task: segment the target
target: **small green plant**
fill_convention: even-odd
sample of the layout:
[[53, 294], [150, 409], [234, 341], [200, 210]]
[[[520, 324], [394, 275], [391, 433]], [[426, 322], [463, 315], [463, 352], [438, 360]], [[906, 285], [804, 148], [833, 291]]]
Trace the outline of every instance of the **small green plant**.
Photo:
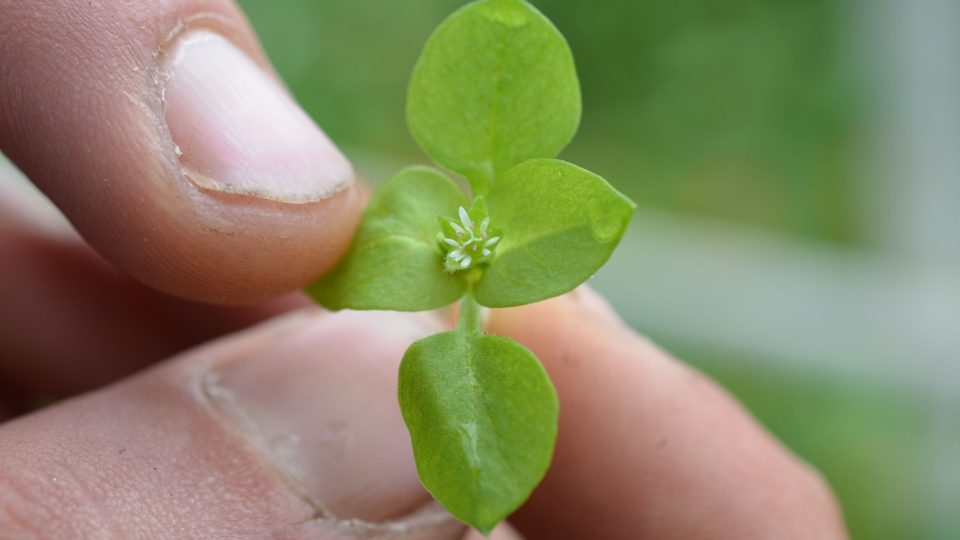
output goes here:
[[495, 308], [528, 304], [568, 292], [592, 276], [608, 260], [619, 241], [636, 206], [602, 178], [555, 157], [576, 133], [581, 113], [580, 89], [571, 52], [563, 36], [543, 15], [523, 0], [482, 0], [463, 7], [442, 23], [428, 40], [411, 76], [406, 115], [412, 135], [431, 159], [469, 182], [472, 200], [443, 172], [423, 165], [406, 168], [380, 186], [372, 196], [352, 244], [338, 266], [307, 289], [318, 302], [331, 309], [432, 310], [460, 301], [460, 319], [455, 329], [416, 341], [404, 354], [399, 375], [399, 402], [412, 439], [419, 476], [425, 488], [455, 516], [485, 534], [525, 501], [547, 471], [556, 441], [558, 406], [555, 390], [536, 356], [511, 339], [482, 333], [480, 305]]

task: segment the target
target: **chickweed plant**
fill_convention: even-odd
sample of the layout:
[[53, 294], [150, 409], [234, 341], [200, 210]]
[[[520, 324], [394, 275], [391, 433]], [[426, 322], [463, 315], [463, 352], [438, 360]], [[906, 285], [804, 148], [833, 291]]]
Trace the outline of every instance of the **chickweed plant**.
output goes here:
[[[317, 302], [330, 309], [424, 311], [460, 302], [460, 317], [455, 329], [415, 341], [404, 354], [399, 372], [399, 403], [411, 437], [419, 477], [426, 489], [457, 518], [486, 534], [527, 499], [550, 465], [557, 433], [558, 399], [543, 366], [531, 351], [511, 339], [483, 333], [480, 309], [525, 305], [569, 292], [592, 276], [611, 257], [636, 206], [597, 175], [555, 157], [575, 135], [581, 116], [580, 88], [570, 47], [554, 25], [525, 0], [479, 0], [456, 11], [433, 32], [413, 70], [406, 99], [409, 131], [426, 154], [441, 167], [409, 166], [381, 185], [372, 195], [350, 248], [337, 266], [307, 289]], [[448, 174], [464, 177], [470, 193], [465, 193]]]

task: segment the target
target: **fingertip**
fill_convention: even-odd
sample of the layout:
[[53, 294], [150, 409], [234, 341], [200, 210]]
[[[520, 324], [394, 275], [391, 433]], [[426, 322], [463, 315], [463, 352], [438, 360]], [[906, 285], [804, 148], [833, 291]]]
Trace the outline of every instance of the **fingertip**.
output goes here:
[[363, 197], [355, 185], [351, 184], [321, 201], [297, 204], [268, 201], [244, 195], [205, 193], [196, 197], [205, 199], [196, 206], [176, 206], [155, 209], [162, 214], [114, 234], [101, 232], [109, 223], [85, 236], [104, 256], [145, 283], [166, 293], [190, 300], [219, 304], [254, 304], [305, 286], [333, 266], [348, 246], [362, 211]]
[[576, 318], [581, 325], [596, 325], [602, 327], [611, 326], [618, 329], [624, 327], [624, 323], [606, 299], [597, 293], [587, 285], [581, 285], [569, 293], [540, 302], [512, 308], [508, 308], [495, 310], [491, 323], [500, 326], [509, 327], [513, 322], [527, 324], [535, 320], [543, 320], [544, 316], [551, 320], [561, 320], [566, 321], [571, 317]]
[[493, 312], [490, 330], [510, 336], [529, 347], [543, 362], [556, 387], [561, 405], [557, 445], [551, 469], [531, 498], [511, 519], [521, 532], [531, 538], [727, 539], [742, 538], [844, 538], [843, 524], [828, 487], [770, 435], [728, 393], [700, 373], [674, 359], [623, 325], [606, 304], [584, 289], [540, 304]]

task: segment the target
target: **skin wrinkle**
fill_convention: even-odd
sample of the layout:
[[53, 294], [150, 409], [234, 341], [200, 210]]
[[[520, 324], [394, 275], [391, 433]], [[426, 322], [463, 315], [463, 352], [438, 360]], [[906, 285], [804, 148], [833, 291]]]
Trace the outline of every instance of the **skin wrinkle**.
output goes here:
[[[232, 341], [225, 347], [221, 345], [206, 346], [193, 354], [189, 362], [183, 362], [175, 386], [191, 389], [194, 399], [212, 414], [225, 417], [236, 423], [218, 423], [224, 430], [239, 424], [244, 429], [231, 429], [237, 436], [254, 441], [258, 439], [258, 426], [235, 400], [231, 390], [222, 385], [218, 371], [223, 365], [242, 360], [234, 357], [241, 353], [244, 358], [255, 356], [272, 345], [331, 315], [315, 308], [307, 308], [283, 316], [266, 323], [257, 330]], [[266, 458], [263, 463], [276, 474], [279, 481], [312, 510], [310, 516], [294, 525], [302, 525], [306, 530], [337, 531], [342, 534], [358, 534], [362, 538], [371, 540], [415, 537], [421, 530], [431, 540], [442, 536], [430, 534], [433, 529], [450, 531], [449, 538], [459, 538], [465, 528], [431, 498], [396, 517], [382, 520], [372, 520], [336, 515], [307, 492], [294, 477], [279, 465], [280, 461], [266, 450], [266, 445], [262, 442], [251, 442]], [[431, 328], [436, 321], [412, 316], [411, 321]]]
[[268, 461], [286, 486], [299, 498], [312, 509], [313, 513], [310, 520], [318, 520], [328, 518], [336, 519], [324, 503], [309, 495], [292, 474], [279, 465], [279, 456], [271, 455], [269, 447], [260, 435], [257, 423], [251, 419], [237, 402], [232, 392], [221, 384], [221, 378], [211, 365], [207, 369], [193, 386], [200, 388], [197, 392], [202, 402], [206, 403], [213, 411], [224, 416], [237, 423], [243, 428], [240, 432], [245, 436], [251, 438], [262, 451], [270, 457]]
[[[116, 391], [122, 394], [132, 392], [137, 398], [127, 401], [128, 407], [111, 412], [123, 425], [132, 420], [154, 424], [141, 429], [160, 429], [169, 436], [162, 447], [154, 448], [137, 436], [136, 424], [130, 426], [127, 442], [121, 449], [116, 448], [109, 424], [90, 425], [70, 436], [61, 429], [44, 435], [29, 427], [19, 430], [6, 425], [0, 446], [19, 445], [30, 451], [29, 455], [4, 449], [12, 469], [0, 475], [0, 481], [20, 483], [20, 489], [13, 493], [5, 492], [4, 505], [29, 509], [48, 508], [51, 519], [32, 520], [42, 528], [41, 538], [93, 537], [113, 528], [112, 538], [130, 538], [133, 531], [162, 531], [175, 537], [196, 537], [198, 531], [222, 530], [226, 537], [239, 537], [227, 531], [266, 531], [264, 519], [272, 518], [295, 522], [293, 510], [261, 469], [250, 466], [255, 453], [235, 438], [210, 427], [210, 419], [190, 411], [192, 407], [161, 381], [147, 382], [142, 379], [130, 389]], [[100, 403], [86, 399], [74, 402], [73, 409], [96, 415], [109, 412], [101, 409], [114, 401], [103, 396]], [[199, 436], [206, 442], [188, 455], [176, 449], [195, 443]], [[157, 475], [179, 479], [156, 491]], [[65, 483], [64, 469], [85, 479]], [[198, 477], [190, 472], [208, 468], [210, 477]], [[153, 407], [151, 395], [165, 403], [165, 407]], [[70, 448], [87, 448], [83, 455], [72, 453]], [[70, 442], [51, 443], [65, 436]], [[26, 475], [19, 482], [14, 470]], [[44, 503], [34, 506], [34, 499]]]
[[[89, 469], [80, 455], [71, 450], [78, 445], [67, 445], [55, 439], [65, 433], [45, 433], [50, 436], [28, 445], [19, 445], [15, 434], [12, 449], [0, 447], [6, 457], [15, 465], [20, 461], [21, 466], [0, 470], [0, 483], [5, 489], [0, 490], [0, 507], [23, 531], [32, 533], [36, 538], [53, 538], [55, 530], [62, 537], [68, 534], [86, 537], [99, 531], [112, 530], [114, 522], [108, 518], [109, 514], [88, 502], [98, 500], [98, 491], [80, 479], [83, 475], [77, 473], [77, 466], [89, 473]], [[0, 512], [0, 530], [7, 530], [4, 514]], [[49, 454], [56, 456], [44, 463], [36, 456]], [[17, 445], [29, 450], [29, 454], [17, 451]]]
[[[343, 321], [356, 321], [358, 314], [342, 313], [337, 315], [314, 309], [305, 309], [300, 312], [283, 318], [280, 334], [275, 333], [269, 342], [262, 341], [252, 349], [248, 347], [243, 349], [241, 354], [221, 354], [204, 362], [202, 367], [190, 368], [194, 378], [190, 385], [196, 388], [195, 394], [209, 409], [228, 421], [226, 425], [239, 426], [237, 432], [250, 439], [261, 451], [283, 479], [286, 485], [313, 509], [318, 518], [343, 519], [355, 519], [360, 515], [338, 515], [322, 500], [318, 500], [305, 485], [294, 457], [278, 451], [269, 442], [279, 434], [269, 434], [248, 410], [230, 387], [222, 382], [235, 365], [250, 362], [252, 357], [262, 361], [265, 352], [264, 343], [273, 344], [282, 340], [297, 341], [298, 337], [294, 334], [311, 333], [322, 329], [316, 324], [326, 319], [328, 324], [345, 331], [357, 330], [357, 322], [342, 326]], [[415, 335], [421, 335], [429, 321], [416, 317], [405, 317]], [[396, 509], [401, 516], [424, 506], [421, 502], [415, 505], [404, 504]], [[283, 436], [294, 436], [299, 440], [303, 434], [294, 427], [287, 427], [293, 430], [285, 432]], [[296, 373], [299, 377], [307, 376], [308, 372]], [[365, 519], [364, 522], [370, 523], [382, 521]], [[331, 344], [334, 349], [343, 345]], [[341, 420], [347, 427], [351, 423]], [[342, 496], [339, 505], [343, 508]], [[300, 354], [293, 352], [294, 358]], [[381, 520], [386, 523], [392, 520]]]

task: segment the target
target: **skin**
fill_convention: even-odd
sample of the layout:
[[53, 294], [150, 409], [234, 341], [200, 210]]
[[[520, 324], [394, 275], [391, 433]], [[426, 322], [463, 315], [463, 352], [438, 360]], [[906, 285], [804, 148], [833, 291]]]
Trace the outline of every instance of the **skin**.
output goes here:
[[[270, 69], [238, 7], [218, 0], [12, 2], [0, 0], [0, 147], [71, 223], [72, 228], [35, 193], [0, 178], [0, 440], [0, 529], [2, 538], [403, 538], [408, 539], [479, 538], [446, 516], [420, 487], [395, 399], [396, 365], [407, 344], [446, 325], [431, 314], [322, 313], [295, 291], [334, 263], [348, 242], [363, 206], [361, 189], [352, 181], [325, 199], [291, 206], [263, 197], [196, 190], [184, 179], [170, 141], [153, 135], [164, 132], [164, 116], [154, 107], [156, 58], [177, 23], [200, 13], [266, 70]], [[555, 460], [541, 487], [493, 538], [704, 539], [846, 539], [837, 503], [821, 478], [770, 436], [724, 390], [626, 328], [601, 298], [584, 288], [544, 303], [491, 313], [488, 330], [517, 339], [537, 353], [557, 386], [562, 408]], [[37, 403], [51, 398], [57, 404], [29, 413]], [[75, 111], [96, 111], [95, 123]], [[130, 71], [119, 57], [143, 68]]]

